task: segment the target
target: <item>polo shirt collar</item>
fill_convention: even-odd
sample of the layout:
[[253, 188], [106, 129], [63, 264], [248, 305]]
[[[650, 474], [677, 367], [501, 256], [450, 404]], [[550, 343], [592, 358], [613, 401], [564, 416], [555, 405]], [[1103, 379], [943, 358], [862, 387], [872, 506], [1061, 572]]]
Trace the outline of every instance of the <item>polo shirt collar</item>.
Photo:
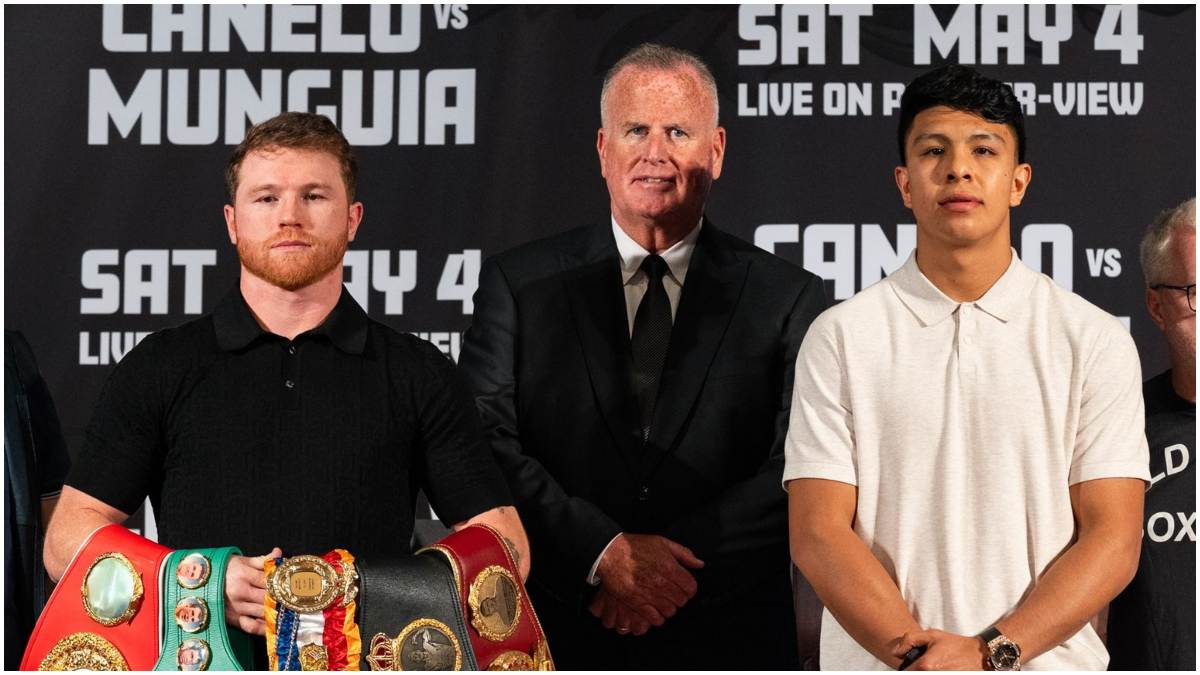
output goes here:
[[[218, 346], [224, 351], [234, 351], [244, 348], [261, 336], [270, 334], [260, 326], [242, 296], [239, 286], [235, 284], [212, 312]], [[369, 327], [367, 315], [343, 286], [338, 302], [323, 322], [316, 328], [305, 334], [325, 335], [337, 347], [346, 353], [359, 354], [364, 351]]]
[[[961, 304], [945, 295], [920, 271], [916, 261], [916, 249], [899, 270], [889, 278], [893, 280], [892, 285], [900, 299], [918, 318], [924, 326], [932, 326], [952, 315]], [[1015, 250], [1010, 248], [1011, 254], [1010, 264], [1005, 272], [982, 297], [973, 303], [980, 309], [1002, 321], [1008, 322], [1019, 309], [1021, 299], [1027, 295], [1037, 275], [1020, 261]]]

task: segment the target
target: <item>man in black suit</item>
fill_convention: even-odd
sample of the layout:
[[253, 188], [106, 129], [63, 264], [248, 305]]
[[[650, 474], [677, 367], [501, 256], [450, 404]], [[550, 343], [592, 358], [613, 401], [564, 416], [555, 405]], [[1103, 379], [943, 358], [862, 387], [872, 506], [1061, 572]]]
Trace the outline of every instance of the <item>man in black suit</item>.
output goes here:
[[782, 451], [791, 394], [794, 358], [808, 325], [825, 306], [821, 281], [813, 275], [719, 230], [703, 216], [706, 195], [722, 168], [726, 131], [718, 125], [716, 86], [705, 64], [688, 52], [644, 44], [613, 65], [603, 85], [597, 149], [611, 199], [611, 222], [570, 231], [514, 249], [484, 262], [475, 299], [474, 321], [461, 352], [460, 371], [472, 387], [495, 454], [509, 481], [537, 558], [528, 584], [558, 665], [564, 668], [786, 668], [797, 663], [795, 623], [791, 604]]

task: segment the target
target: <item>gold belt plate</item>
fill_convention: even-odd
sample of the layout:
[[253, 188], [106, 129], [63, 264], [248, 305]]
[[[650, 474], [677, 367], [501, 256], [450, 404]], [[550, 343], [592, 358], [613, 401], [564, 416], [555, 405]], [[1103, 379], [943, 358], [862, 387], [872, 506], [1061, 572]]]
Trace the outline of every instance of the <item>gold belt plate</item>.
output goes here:
[[351, 582], [348, 574], [345, 580], [329, 562], [317, 556], [309, 555], [300, 555], [285, 559], [272, 573], [267, 580], [268, 591], [279, 605], [300, 613], [312, 613], [322, 611], [331, 605], [339, 595], [348, 592]]
[[38, 671], [76, 671], [80, 670], [101, 671], [128, 671], [129, 667], [123, 656], [115, 646], [100, 636], [89, 632], [78, 632], [62, 638], [42, 660], [38, 667]]
[[468, 596], [468, 603], [471, 614], [471, 625], [485, 638], [494, 642], [501, 642], [507, 639], [516, 631], [521, 614], [520, 588], [514, 577], [506, 568], [496, 565], [491, 565], [482, 570], [471, 583]]
[[373, 637], [367, 659], [372, 671], [402, 671], [407, 670], [446, 671], [451, 670], [458, 671], [462, 669], [462, 647], [453, 631], [446, 624], [431, 618], [421, 618], [409, 623], [394, 640], [381, 632]]

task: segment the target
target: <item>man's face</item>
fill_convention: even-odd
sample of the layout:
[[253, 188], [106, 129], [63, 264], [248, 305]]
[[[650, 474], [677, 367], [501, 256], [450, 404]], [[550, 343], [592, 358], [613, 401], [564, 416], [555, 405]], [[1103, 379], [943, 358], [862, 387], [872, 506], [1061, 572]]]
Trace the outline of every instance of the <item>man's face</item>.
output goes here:
[[204, 571], [204, 567], [202, 563], [196, 562], [184, 562], [179, 567], [179, 573], [186, 579], [194, 581], [203, 577]]
[[353, 240], [362, 215], [362, 203], [350, 204], [338, 161], [333, 155], [320, 151], [286, 148], [248, 152], [240, 167], [235, 203], [224, 207], [230, 241], [236, 245], [243, 268], [251, 274], [285, 290], [294, 291], [313, 284], [340, 268], [348, 242]]
[[203, 617], [201, 608], [195, 605], [184, 605], [176, 608], [175, 614], [177, 619], [181, 622], [187, 624], [198, 624], [202, 621]]
[[202, 656], [198, 650], [189, 648], [179, 652], [179, 663], [185, 665], [193, 665], [202, 662]]
[[[1146, 296], [1147, 308], [1154, 322], [1166, 336], [1173, 358], [1190, 356], [1194, 360], [1196, 351], [1195, 332], [1197, 313], [1190, 308], [1186, 294], [1182, 291], [1171, 289], [1147, 289]], [[1170, 272], [1161, 282], [1173, 286], [1185, 286], [1196, 283], [1195, 231], [1176, 231], [1169, 248]]]
[[996, 237], [1008, 238], [1009, 209], [1020, 204], [1031, 177], [1029, 164], [1018, 164], [1015, 133], [1006, 125], [990, 122], [972, 113], [939, 106], [924, 110], [916, 116], [906, 139], [906, 165], [895, 169], [895, 178], [905, 205], [913, 211], [920, 235], [927, 241], [948, 248], [963, 248], [991, 241]]
[[667, 71], [626, 66], [612, 81], [606, 102], [604, 126], [598, 131], [597, 144], [602, 173], [607, 183], [613, 213], [620, 224], [698, 222], [711, 183], [720, 176], [725, 146], [725, 129], [714, 126], [714, 103], [692, 67], [682, 67]]

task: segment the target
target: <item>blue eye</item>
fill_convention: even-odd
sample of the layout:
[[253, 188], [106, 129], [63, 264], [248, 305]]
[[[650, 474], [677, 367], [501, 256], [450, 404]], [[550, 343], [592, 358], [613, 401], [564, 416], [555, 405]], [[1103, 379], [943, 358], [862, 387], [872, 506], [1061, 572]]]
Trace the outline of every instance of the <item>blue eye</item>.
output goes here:
[[673, 138], [685, 138], [689, 135], [685, 131], [679, 128], [672, 128], [669, 132]]
[[644, 136], [647, 132], [647, 128], [643, 126], [638, 126], [630, 129], [627, 133], [632, 135], [639, 136]]

